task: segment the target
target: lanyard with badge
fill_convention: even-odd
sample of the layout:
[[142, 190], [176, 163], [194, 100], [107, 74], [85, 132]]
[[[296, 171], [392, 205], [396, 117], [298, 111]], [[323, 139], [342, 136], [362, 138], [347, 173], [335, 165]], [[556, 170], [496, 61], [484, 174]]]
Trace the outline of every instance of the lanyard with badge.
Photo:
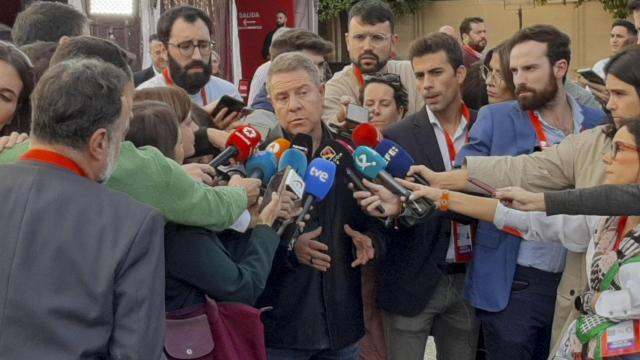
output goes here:
[[[163, 69], [162, 74], [167, 85], [168, 86], [173, 86], [174, 82], [168, 70], [168, 68], [164, 68], [166, 69]], [[208, 104], [208, 99], [205, 87], [203, 87], [200, 92], [203, 103], [202, 107]]]
[[[472, 244], [475, 238], [475, 231], [473, 231], [471, 225], [465, 225], [452, 221], [452, 231], [454, 239], [455, 261], [457, 263], [467, 263], [471, 260], [472, 254]], [[458, 150], [451, 135], [444, 131], [446, 141], [450, 159], [452, 168], [454, 166]], [[469, 142], [470, 138], [469, 130], [471, 127], [471, 114], [469, 108], [463, 104], [462, 107], [462, 114], [467, 123], [467, 127], [465, 137], [465, 144]]]
[[[627, 320], [618, 323], [607, 328], [606, 332], [603, 334], [601, 346], [603, 358], [640, 353], [640, 320]], [[624, 230], [628, 218], [625, 216], [620, 219], [617, 230], [617, 240], [614, 248], [616, 251], [620, 250], [621, 243], [624, 237]]]

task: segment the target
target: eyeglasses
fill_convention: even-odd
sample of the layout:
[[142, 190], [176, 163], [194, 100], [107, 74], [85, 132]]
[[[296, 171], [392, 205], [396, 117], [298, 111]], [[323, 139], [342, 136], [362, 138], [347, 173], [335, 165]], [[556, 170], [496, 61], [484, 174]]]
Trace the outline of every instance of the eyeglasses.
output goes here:
[[167, 45], [173, 46], [177, 47], [180, 53], [185, 57], [191, 57], [193, 54], [196, 47], [199, 49], [200, 54], [204, 56], [208, 56], [211, 52], [216, 43], [212, 41], [200, 41], [194, 42], [190, 41], [186, 41], [178, 44], [167, 43]]
[[504, 81], [504, 77], [501, 74], [494, 70], [492, 70], [488, 67], [484, 65], [481, 68], [481, 76], [484, 81], [488, 81], [491, 77], [492, 78], [497, 81]]
[[612, 143], [612, 145], [611, 160], [615, 160], [617, 155], [620, 151], [624, 149], [634, 151], [638, 153], [640, 153], [640, 148], [637, 147], [633, 145], [618, 141], [616, 141]]
[[364, 81], [367, 82], [374, 81], [387, 83], [393, 85], [399, 85], [401, 84], [401, 80], [400, 75], [392, 73], [377, 73], [375, 74], [367, 74], [363, 76]]
[[355, 33], [350, 35], [351, 39], [355, 44], [359, 45], [365, 42], [368, 37], [372, 46], [377, 46], [384, 45], [393, 34], [377, 33]]

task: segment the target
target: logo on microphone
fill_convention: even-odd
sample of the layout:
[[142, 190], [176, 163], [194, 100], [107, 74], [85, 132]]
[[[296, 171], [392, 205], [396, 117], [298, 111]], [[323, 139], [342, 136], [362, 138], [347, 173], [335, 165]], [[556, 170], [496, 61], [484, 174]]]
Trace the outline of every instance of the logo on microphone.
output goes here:
[[241, 129], [244, 135], [252, 139], [256, 138], [258, 136], [256, 130], [249, 126], [247, 126]]
[[392, 146], [386, 153], [384, 156], [385, 160], [390, 161], [399, 151], [398, 147]]
[[356, 161], [359, 167], [363, 170], [364, 170], [370, 166], [375, 166], [378, 164], [374, 161], [368, 162], [368, 159], [366, 155], [364, 154], [360, 154], [360, 155], [356, 157]]
[[329, 178], [329, 174], [326, 172], [319, 169], [314, 166], [313, 165], [309, 171], [309, 172], [311, 176], [318, 178], [321, 182], [325, 183], [327, 182]]
[[277, 154], [280, 150], [280, 144], [276, 142], [273, 142], [267, 146], [266, 150], [270, 152], [275, 153]]

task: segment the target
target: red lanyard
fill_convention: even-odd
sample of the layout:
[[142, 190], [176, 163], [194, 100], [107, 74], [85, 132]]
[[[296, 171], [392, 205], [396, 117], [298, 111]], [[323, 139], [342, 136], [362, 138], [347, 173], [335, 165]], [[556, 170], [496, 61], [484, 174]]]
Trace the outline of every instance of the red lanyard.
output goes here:
[[24, 160], [40, 162], [49, 164], [57, 166], [63, 168], [67, 169], [83, 177], [87, 177], [85, 172], [76, 162], [69, 158], [61, 154], [52, 151], [41, 149], [31, 149], [21, 156], [19, 160]]
[[[164, 68], [166, 69], [163, 69], [162, 74], [167, 85], [169, 86], [173, 86], [174, 84], [168, 68]], [[205, 88], [204, 86], [201, 90], [201, 95], [203, 103], [203, 107], [204, 106], [208, 104], [208, 97]]]
[[[450, 136], [445, 130], [444, 133], [447, 144], [450, 160], [453, 167], [457, 156], [457, 151], [454, 140], [451, 135]], [[462, 114], [467, 122], [465, 138], [465, 144], [469, 142], [470, 137], [469, 130], [471, 126], [470, 117], [470, 110], [466, 105], [462, 104]]]
[[364, 87], [364, 77], [361, 70], [355, 64], [353, 65], [354, 69], [354, 74], [359, 84], [360, 88]]
[[533, 111], [529, 111], [528, 113], [529, 117], [530, 118], [538, 139], [540, 143], [540, 148], [543, 149], [547, 148], [549, 146], [542, 122], [538, 115]]
[[622, 216], [619, 221], [617, 229], [617, 237], [615, 245], [615, 250], [619, 250], [621, 245], [621, 243], [625, 236], [624, 230], [626, 226], [628, 218], [627, 216]]

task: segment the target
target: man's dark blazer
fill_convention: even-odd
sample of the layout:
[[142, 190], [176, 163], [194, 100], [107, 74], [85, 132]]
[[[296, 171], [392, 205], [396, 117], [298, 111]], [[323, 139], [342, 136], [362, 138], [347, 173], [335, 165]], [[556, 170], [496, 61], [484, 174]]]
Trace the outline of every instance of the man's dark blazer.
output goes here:
[[[442, 274], [437, 264], [444, 263], [451, 233], [451, 219], [469, 224], [470, 219], [454, 214], [435, 211], [431, 216], [413, 227], [390, 231], [390, 241], [385, 245], [384, 253], [377, 263], [378, 274], [377, 283], [377, 299], [380, 307], [387, 312], [404, 316], [414, 316], [424, 309], [431, 297]], [[406, 149], [417, 163], [424, 165], [437, 172], [445, 171], [444, 165], [434, 130], [429, 121], [427, 111], [424, 109], [398, 122], [384, 131], [384, 137], [396, 142]], [[472, 111], [472, 122], [477, 114]]]
[[143, 70], [139, 71], [134, 74], [134, 81], [135, 87], [138, 87], [139, 85], [155, 76], [155, 73], [152, 66], [149, 67]]

